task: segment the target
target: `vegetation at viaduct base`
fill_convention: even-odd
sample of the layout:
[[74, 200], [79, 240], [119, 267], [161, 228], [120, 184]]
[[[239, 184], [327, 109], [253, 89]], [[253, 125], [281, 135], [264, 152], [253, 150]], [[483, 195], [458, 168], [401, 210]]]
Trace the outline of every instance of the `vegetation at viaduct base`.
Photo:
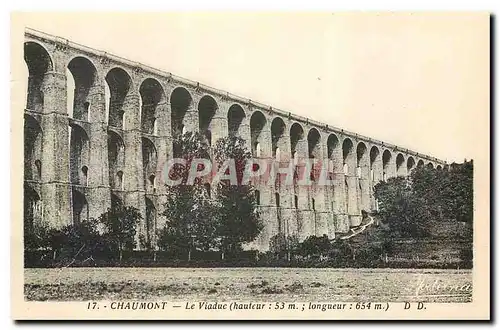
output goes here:
[[411, 237], [422, 238], [432, 236], [433, 229], [442, 221], [455, 221], [472, 225], [473, 219], [473, 164], [472, 161], [461, 164], [452, 164], [447, 171], [425, 168], [416, 168], [408, 178], [398, 177], [390, 179], [386, 182], [380, 182], [375, 187], [375, 195], [379, 203], [379, 215], [390, 228], [392, 235], [405, 238]]
[[[157, 231], [154, 245], [140, 233], [135, 232], [142, 217], [136, 208], [115, 204], [98, 218], [66, 226], [61, 229], [47, 229], [43, 226], [25, 226], [24, 238], [26, 255], [30, 255], [34, 251], [51, 251], [51, 260], [65, 262], [69, 259], [71, 264], [77, 261], [94, 262], [98, 259], [115, 259], [122, 263], [124, 252], [129, 255], [134, 249], [139, 248], [144, 252], [153, 253], [155, 261], [158, 251], [173, 258], [191, 260], [192, 252], [220, 251], [220, 259], [224, 259], [226, 254], [234, 255], [243, 252], [242, 244], [252, 242], [263, 228], [257, 208], [257, 203], [253, 187], [242, 183], [246, 160], [251, 158], [250, 152], [246, 149], [244, 139], [232, 136], [219, 139], [213, 151], [214, 162], [221, 165], [228, 159], [234, 159], [238, 185], [231, 185], [229, 179], [222, 179], [213, 187], [201, 177], [194, 178], [193, 184], [188, 184], [190, 170], [195, 159], [210, 159], [210, 149], [204, 136], [197, 133], [187, 132], [174, 140], [174, 156], [185, 160], [185, 164], [176, 163], [168, 174], [171, 180], [181, 180], [181, 184], [167, 186], [167, 201], [164, 207], [163, 215], [168, 219], [165, 225]], [[44, 258], [48, 261], [45, 253]]]
[[237, 137], [226, 137], [217, 141], [215, 148], [211, 151], [203, 135], [188, 132], [174, 140], [174, 154], [186, 161], [185, 165], [175, 164], [169, 174], [170, 180], [179, 179], [186, 183], [193, 159], [200, 158], [213, 159], [220, 168], [228, 158], [234, 159], [238, 185], [232, 185], [224, 177], [212, 186], [201, 177], [195, 178], [193, 183], [168, 186], [168, 200], [162, 213], [169, 221], [157, 231], [154, 240], [145, 239], [136, 229], [143, 218], [136, 208], [115, 204], [97, 219], [93, 219], [59, 229], [47, 229], [42, 226], [25, 226], [25, 267], [98, 266], [172, 266], [205, 267], [230, 266], [347, 267], [472, 268], [473, 182], [473, 161], [466, 161], [462, 164], [452, 164], [446, 169], [436, 169], [424, 166], [415, 168], [408, 177], [393, 177], [374, 186], [374, 194], [378, 203], [378, 211], [370, 215], [376, 221], [362, 233], [348, 240], [311, 236], [301, 242], [295, 237], [274, 236], [267, 253], [243, 249], [244, 244], [252, 242], [263, 229], [253, 186], [241, 183], [246, 162], [251, 156], [242, 139]]

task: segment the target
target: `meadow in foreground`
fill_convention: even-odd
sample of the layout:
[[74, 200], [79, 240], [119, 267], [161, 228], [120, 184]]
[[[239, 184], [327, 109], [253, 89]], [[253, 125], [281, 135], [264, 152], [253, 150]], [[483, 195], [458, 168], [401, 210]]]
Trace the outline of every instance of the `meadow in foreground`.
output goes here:
[[470, 302], [472, 294], [472, 274], [471, 270], [353, 269], [257, 268], [78, 268], [41, 269], [27, 268], [24, 272], [24, 287], [26, 300], [39, 301], [135, 300], [139, 299], [177, 301], [310, 301], [379, 301]]

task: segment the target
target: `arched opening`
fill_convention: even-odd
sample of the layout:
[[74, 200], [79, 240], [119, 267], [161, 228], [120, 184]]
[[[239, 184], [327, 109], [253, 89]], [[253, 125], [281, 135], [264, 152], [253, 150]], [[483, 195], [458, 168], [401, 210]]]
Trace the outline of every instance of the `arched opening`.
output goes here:
[[24, 118], [24, 180], [32, 180], [41, 181], [41, 162], [40, 160], [42, 156], [42, 131], [40, 125], [36, 119], [29, 115], [25, 115]]
[[129, 74], [124, 70], [120, 68], [113, 68], [106, 74], [105, 80], [108, 86], [110, 95], [108, 108], [109, 110], [108, 125], [117, 128], [123, 129], [124, 125], [124, 113], [125, 109], [124, 105], [128, 94], [132, 84]]
[[116, 177], [114, 183], [115, 183], [113, 187], [112, 187], [113, 189], [124, 190], [124, 175], [122, 171], [118, 171], [117, 173], [116, 171]]
[[212, 144], [212, 120], [215, 115], [218, 108], [217, 102], [210, 96], [206, 95], [201, 98], [198, 104], [199, 128], [200, 133], [204, 136], [208, 145], [211, 146]]
[[28, 81], [28, 87], [26, 103], [26, 108], [32, 111], [42, 112], [44, 101], [44, 88], [45, 74], [53, 70], [53, 63], [47, 51], [40, 44], [33, 42], [24, 42], [24, 59], [27, 66], [29, 74]]
[[[122, 139], [120, 135], [112, 131], [108, 131], [108, 161], [109, 171], [110, 185], [111, 189], [123, 189], [123, 174], [125, 155], [124, 144]], [[117, 175], [121, 172], [121, 177]]]
[[294, 205], [295, 209], [298, 209], [298, 196], [296, 195], [294, 195]]
[[423, 160], [419, 160], [417, 164], [417, 168], [425, 167], [424, 166], [424, 161]]
[[290, 140], [291, 154], [294, 161], [294, 165], [298, 164], [299, 153], [303, 152], [302, 147], [303, 149], [302, 143], [304, 140], [304, 131], [301, 125], [297, 123], [295, 123], [291, 126], [290, 131]]
[[155, 175], [150, 175], [149, 178], [149, 184], [152, 189], [153, 193], [157, 192], [156, 191], [156, 179]]
[[237, 104], [234, 104], [229, 108], [227, 116], [228, 124], [228, 132], [229, 136], [241, 136], [241, 131], [240, 133], [242, 123], [245, 118], [245, 113], [242, 107]]
[[[316, 128], [310, 128], [307, 138], [308, 142], [308, 156], [311, 161], [314, 159], [321, 159], [322, 156], [321, 151], [321, 147], [320, 142], [321, 138], [320, 134]], [[317, 167], [322, 165], [313, 163], [310, 165], [312, 166], [310, 174], [310, 178], [314, 183], [319, 176], [319, 171]]]
[[24, 212], [23, 216], [24, 220], [25, 231], [32, 231], [35, 223], [39, 222], [41, 218], [42, 210], [42, 205], [40, 197], [38, 193], [30, 186], [25, 184], [24, 187], [24, 194], [23, 198], [24, 204]]
[[262, 145], [265, 143], [264, 138], [263, 130], [267, 123], [265, 116], [259, 111], [255, 111], [252, 115], [250, 121], [250, 126], [252, 153], [253, 157], [261, 157], [261, 151]]
[[336, 150], [337, 149], [339, 145], [339, 141], [336, 135], [332, 134], [331, 133], [328, 137], [327, 142], [327, 155], [329, 162], [328, 166], [329, 172], [329, 173], [333, 173], [337, 171], [341, 169], [336, 168], [335, 169], [337, 157]]
[[78, 225], [83, 221], [89, 220], [88, 219], [88, 204], [85, 195], [76, 189], [74, 187], [72, 190], [72, 201], [73, 219], [73, 223], [74, 225]]
[[442, 170], [442, 166], [441, 165], [437, 165], [436, 169], [438, 170]]
[[397, 176], [404, 176], [406, 175], [405, 171], [406, 169], [404, 165], [405, 161], [403, 154], [399, 153], [398, 154], [396, 157], [396, 172]]
[[282, 220], [281, 222], [282, 217], [282, 213], [280, 207], [280, 195], [279, 193], [275, 193], [275, 204], [277, 209], [276, 212], [277, 217], [278, 233], [282, 233]]
[[37, 159], [38, 160], [35, 160], [36, 175], [35, 180], [41, 181], [41, 161]]
[[369, 168], [369, 157], [366, 145], [364, 142], [358, 142], [356, 149], [356, 176], [358, 179], [356, 183], [355, 183], [357, 191], [356, 198], [357, 196], [357, 204], [361, 210], [365, 210], [369, 208], [369, 183], [368, 178], [370, 169]]
[[258, 190], [256, 190], [254, 191], [255, 195], [256, 204], [259, 205], [261, 204], [260, 195], [260, 191]]
[[373, 146], [370, 150], [370, 178], [372, 182], [375, 182], [376, 180], [375, 172], [377, 169], [377, 162], [379, 162], [380, 153], [379, 149], [375, 146]]
[[346, 175], [352, 175], [355, 167], [355, 161], [353, 149], [353, 145], [352, 141], [348, 138], [345, 138], [343, 142], [342, 151], [343, 149], [343, 157], [344, 171]]
[[413, 169], [415, 166], [415, 161], [413, 157], [411, 156], [409, 156], [407, 160], [407, 173], [410, 174], [410, 173]]
[[72, 117], [79, 120], [89, 121], [89, 110], [91, 102], [90, 95], [91, 97], [91, 90], [94, 86], [96, 81], [97, 73], [95, 66], [87, 59], [83, 57], [75, 57], [68, 64], [66, 72], [68, 114]]
[[185, 124], [184, 120], [188, 110], [192, 104], [192, 98], [190, 93], [184, 88], [180, 87], [174, 89], [171, 95], [171, 124], [172, 134], [174, 137], [181, 134], [185, 133]]
[[388, 178], [389, 173], [390, 162], [392, 158], [392, 155], [389, 150], [385, 150], [382, 157], [383, 165], [383, 181], [386, 181]]
[[164, 101], [164, 92], [162, 87], [159, 82], [155, 79], [151, 78], [146, 78], [141, 84], [139, 91], [141, 98], [141, 130], [148, 134], [157, 135], [156, 123], [157, 113], [158, 104]]
[[280, 161], [279, 155], [280, 153], [280, 147], [282, 147], [284, 143], [283, 138], [284, 133], [286, 128], [284, 122], [281, 118], [277, 117], [273, 119], [271, 126], [271, 131], [272, 153], [272, 157], [276, 159], [278, 161]]
[[320, 141], [321, 137], [320, 134], [317, 129], [313, 128], [312, 127], [309, 131], [307, 139], [308, 141], [308, 154], [309, 158], [313, 158], [317, 159], [321, 158], [321, 154]]
[[359, 142], [357, 147], [356, 154], [357, 155], [356, 174], [358, 178], [362, 178], [363, 170], [366, 170], [368, 167], [367, 147], [366, 146], [363, 142]]
[[311, 198], [311, 208], [314, 212], [316, 210], [315, 199], [313, 198]]
[[353, 145], [352, 141], [348, 138], [344, 138], [343, 144], [342, 145], [343, 161], [345, 189], [345, 194], [349, 197], [345, 199], [346, 206], [346, 210], [349, 210], [350, 205], [349, 203], [350, 197], [353, 191], [355, 191], [356, 187], [349, 178], [354, 175], [354, 170], [356, 161], [353, 149]]
[[434, 164], [430, 162], [427, 164], [427, 168], [432, 169], [434, 169]]
[[87, 166], [83, 166], [81, 170], [82, 179], [83, 179], [82, 183], [81, 184], [85, 185], [83, 186], [88, 186], [88, 168]]
[[153, 247], [155, 243], [155, 236], [157, 224], [157, 212], [153, 202], [148, 198], [146, 196], [145, 200], [146, 208], [146, 217], [145, 221], [146, 227], [146, 240], [151, 247]]
[[157, 150], [153, 142], [149, 139], [143, 137], [141, 141], [142, 141], [142, 152], [143, 168], [143, 172], [144, 186], [147, 192], [153, 192], [155, 187], [151, 183], [149, 179], [151, 175], [155, 175], [157, 171]]
[[70, 181], [72, 184], [85, 185], [86, 181], [86, 174], [84, 177], [82, 170], [83, 167], [87, 167], [89, 163], [90, 157], [89, 139], [87, 134], [83, 128], [77, 125], [70, 125], [70, 153], [69, 157], [70, 163]]

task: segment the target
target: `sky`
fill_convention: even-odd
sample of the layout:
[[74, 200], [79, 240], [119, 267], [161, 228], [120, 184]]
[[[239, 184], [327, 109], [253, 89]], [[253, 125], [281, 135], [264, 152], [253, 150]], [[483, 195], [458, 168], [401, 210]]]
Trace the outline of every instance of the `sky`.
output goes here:
[[185, 13], [162, 14], [111, 14], [99, 13], [23, 14], [22, 19], [26, 26], [135, 61], [302, 116], [452, 162], [479, 157], [488, 149], [478, 147], [486, 142], [484, 133], [489, 131], [489, 15], [482, 13], [383, 13]]

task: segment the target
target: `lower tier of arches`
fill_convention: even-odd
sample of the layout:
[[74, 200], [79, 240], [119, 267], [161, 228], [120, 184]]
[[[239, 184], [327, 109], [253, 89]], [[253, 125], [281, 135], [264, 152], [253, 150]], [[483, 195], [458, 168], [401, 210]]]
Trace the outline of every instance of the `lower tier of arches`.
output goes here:
[[[145, 193], [144, 191], [131, 191], [115, 190], [108, 187], [88, 187], [64, 183], [44, 183], [25, 181], [24, 188], [24, 217], [25, 229], [29, 229], [39, 224], [44, 224], [50, 228], [61, 228], [67, 225], [76, 224], [91, 218], [97, 218], [112, 206], [123, 205], [136, 207], [142, 215], [137, 234], [138, 249], [145, 248], [144, 242], [150, 247], [156, 245], [156, 232], [165, 225], [166, 219], [161, 215], [167, 200], [165, 195]], [[352, 194], [347, 186], [336, 189], [345, 189], [341, 194], [335, 194], [335, 187], [326, 188], [322, 191], [295, 190], [287, 192], [279, 192], [273, 187], [258, 187], [260, 217], [264, 227], [258, 238], [247, 246], [262, 251], [269, 250], [271, 241], [277, 236], [292, 237], [300, 242], [312, 235], [319, 236], [326, 235], [332, 239], [342, 233], [347, 233], [350, 228], [361, 225], [363, 211], [371, 212], [376, 206], [376, 202], [365, 208], [362, 204], [363, 197], [360, 190]]]

